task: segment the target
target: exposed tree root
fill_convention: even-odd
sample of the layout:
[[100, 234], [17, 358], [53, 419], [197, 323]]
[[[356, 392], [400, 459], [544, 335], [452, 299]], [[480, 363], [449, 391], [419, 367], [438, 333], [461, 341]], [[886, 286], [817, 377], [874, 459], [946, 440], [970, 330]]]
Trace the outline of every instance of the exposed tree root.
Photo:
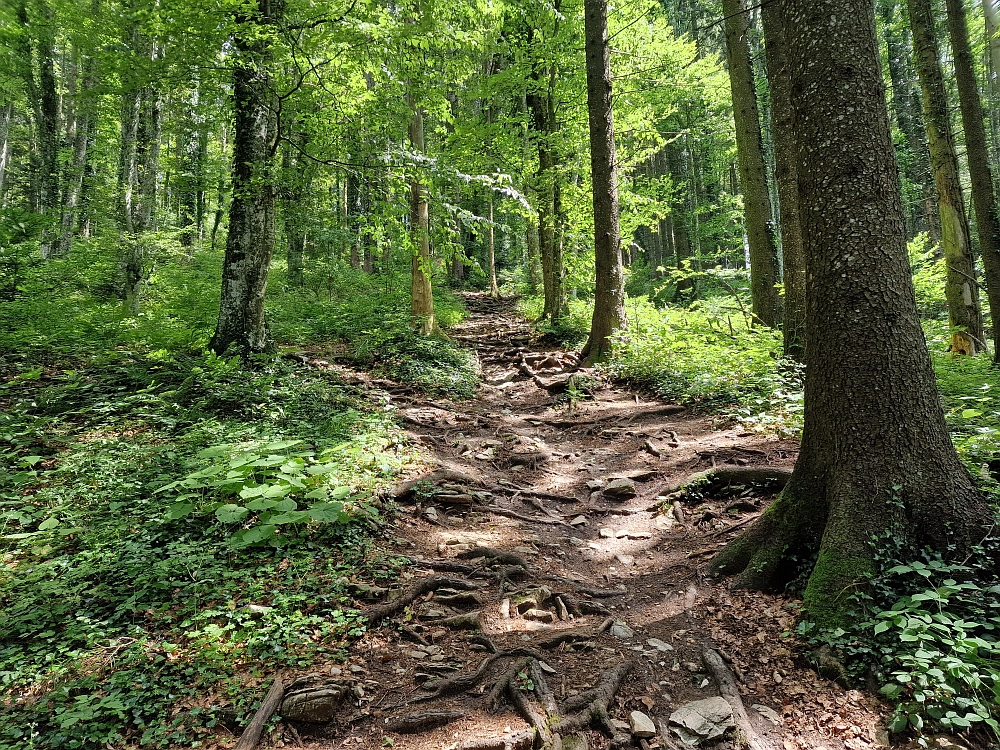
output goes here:
[[577, 587], [576, 592], [594, 598], [608, 598], [621, 596], [628, 592], [624, 590], [608, 590]]
[[425, 702], [462, 693], [474, 688], [480, 683], [492, 664], [501, 659], [521, 657], [531, 657], [542, 660], [542, 656], [534, 649], [522, 648], [517, 648], [492, 654], [486, 658], [475, 672], [454, 677], [425, 683], [424, 688], [434, 690], [431, 694], [416, 699], [412, 702]]
[[471, 575], [475, 574], [478, 570], [475, 567], [449, 561], [418, 559], [410, 559], [410, 562], [417, 567], [423, 567], [438, 571]]
[[589, 727], [593, 727], [602, 731], [609, 737], [615, 737], [616, 731], [610, 720], [609, 707], [625, 677], [635, 666], [635, 661], [627, 661], [604, 671], [598, 684], [593, 688], [569, 699], [563, 705], [563, 713], [577, 712], [572, 715], [567, 716], [551, 728], [553, 732], [564, 734]]
[[562, 600], [571, 614], [578, 615], [592, 614], [609, 615], [611, 611], [599, 603], [578, 599], [573, 596], [563, 593], [555, 595]]
[[720, 694], [730, 704], [740, 737], [741, 746], [749, 750], [778, 750], [780, 744], [767, 740], [756, 731], [744, 706], [735, 678], [718, 653], [711, 649], [705, 649], [702, 656], [703, 663], [711, 671], [719, 686]]
[[484, 505], [480, 506], [474, 506], [474, 510], [484, 511], [526, 522], [548, 525], [555, 525], [570, 526], [565, 522], [556, 518], [530, 516], [511, 510], [497, 506], [489, 505]]
[[511, 682], [515, 679], [520, 672], [525, 669], [531, 660], [530, 658], [525, 658], [515, 661], [501, 677], [496, 681], [485, 699], [485, 704], [489, 710], [495, 710], [499, 707], [501, 697], [505, 695]]
[[530, 568], [528, 562], [522, 557], [516, 553], [485, 547], [477, 547], [461, 552], [458, 557], [464, 559], [468, 559], [487, 558], [497, 563], [516, 566], [523, 568], [526, 570]]
[[530, 728], [501, 737], [491, 738], [471, 739], [454, 746], [450, 746], [448, 750], [528, 750], [533, 746], [535, 737], [534, 729]]
[[399, 733], [414, 733], [443, 726], [466, 715], [466, 711], [442, 710], [440, 711], [429, 711], [413, 712], [388, 719], [386, 725], [388, 731]]
[[780, 490], [787, 484], [792, 472], [791, 468], [781, 467], [751, 467], [716, 467], [690, 475], [680, 482], [673, 484], [661, 489], [659, 494], [668, 496], [678, 492], [683, 492], [690, 486], [707, 481], [715, 485], [739, 485], [756, 484], [760, 485], [769, 484]]
[[257, 745], [265, 727], [270, 718], [280, 707], [284, 693], [283, 683], [280, 678], [276, 677], [259, 708], [250, 723], [243, 732], [234, 750], [253, 750]]
[[440, 576], [433, 576], [419, 580], [400, 593], [400, 595], [386, 603], [369, 609], [365, 614], [366, 619], [369, 624], [375, 624], [401, 610], [425, 594], [439, 588], [450, 588], [468, 590], [479, 588], [476, 584], [463, 579], [457, 579]]

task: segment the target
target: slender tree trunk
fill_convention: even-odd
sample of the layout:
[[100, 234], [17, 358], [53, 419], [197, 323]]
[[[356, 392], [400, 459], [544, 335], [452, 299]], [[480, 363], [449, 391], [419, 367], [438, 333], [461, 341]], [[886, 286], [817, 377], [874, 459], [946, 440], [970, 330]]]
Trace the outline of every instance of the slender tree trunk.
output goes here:
[[982, 0], [982, 7], [984, 15], [987, 50], [987, 84], [986, 89], [989, 99], [990, 130], [992, 153], [992, 158], [996, 159], [1000, 151], [1000, 0]]
[[[216, 190], [216, 205], [210, 239], [210, 248], [213, 253], [215, 250], [218, 231], [222, 223], [222, 219], [225, 211], [226, 195], [226, 181], [224, 176], [220, 175], [218, 179]], [[228, 145], [228, 129], [226, 123], [222, 122], [220, 130], [219, 147], [220, 152], [225, 155]]]
[[624, 281], [619, 218], [618, 182], [612, 103], [612, 84], [607, 22], [607, 0], [584, 0], [587, 89], [595, 242], [595, 269], [596, 279], [594, 308], [589, 338], [582, 351], [585, 364], [589, 366], [606, 358], [611, 349], [610, 336], [625, 325]]
[[742, 0], [723, 0], [723, 10], [725, 15], [726, 45], [733, 102], [740, 182], [744, 200], [745, 224], [750, 246], [752, 307], [755, 318], [764, 325], [775, 328], [781, 324], [781, 301], [777, 286], [780, 278], [776, 240], [766, 174], [757, 99], [747, 37], [751, 17], [745, 11]]
[[77, 214], [84, 183], [87, 161], [88, 147], [91, 142], [91, 123], [96, 117], [96, 102], [91, 100], [91, 93], [96, 85], [96, 63], [92, 56], [87, 56], [83, 62], [82, 85], [77, 87], [77, 94], [84, 100], [76, 104], [75, 132], [73, 134], [73, 151], [65, 181], [60, 233], [57, 254], [64, 256], [70, 252], [73, 234], [77, 227]]
[[5, 204], [4, 195], [5, 179], [10, 156], [11, 152], [10, 147], [9, 134], [13, 111], [13, 102], [8, 102], [0, 112], [0, 208]]
[[949, 311], [949, 322], [953, 329], [950, 351], [956, 354], [974, 354], [983, 344], [983, 331], [977, 284], [967, 219], [950, 119], [949, 108], [940, 59], [931, 0], [907, 0], [912, 31], [917, 69], [923, 94], [924, 119], [936, 187], [941, 227], [941, 243], [946, 265], [945, 295]]
[[806, 616], [823, 626], [841, 625], [847, 617], [848, 592], [876, 572], [877, 545], [890, 536], [911, 550], [928, 546], [945, 555], [963, 556], [993, 528], [993, 515], [952, 447], [917, 312], [907, 256], [898, 173], [890, 136], [871, 0], [783, 0], [794, 106], [797, 172], [807, 271], [805, 422], [800, 454], [788, 485], [767, 512], [714, 559], [715, 571], [739, 574], [738, 585], [776, 589], [801, 572], [802, 561], [814, 560], [804, 598]]
[[[436, 325], [432, 287], [432, 261], [429, 242], [429, 211], [426, 187], [422, 184], [419, 177], [414, 174], [410, 183], [410, 220], [412, 249], [411, 276], [411, 318], [413, 326], [423, 335], [428, 335], [436, 330]], [[411, 117], [409, 125], [409, 140], [412, 148], [422, 155], [425, 151], [422, 110], [412, 98], [408, 97], [411, 109]]]
[[283, 11], [281, 0], [258, 0], [257, 10], [246, 21], [261, 27], [258, 34], [250, 38], [237, 35], [234, 44], [238, 52], [233, 71], [233, 89], [235, 116], [232, 183], [233, 193], [223, 271], [221, 302], [218, 324], [209, 346], [217, 354], [222, 354], [234, 343], [245, 355], [272, 350], [273, 346], [266, 323], [264, 305], [269, 266], [275, 242], [275, 204], [274, 155], [278, 134], [276, 93], [269, 74], [272, 56], [267, 38], [270, 33], [267, 28], [279, 24]]
[[1000, 218], [998, 214], [981, 103], [969, 40], [964, 7], [961, 0], [945, 0], [967, 151], [971, 186], [988, 300], [993, 323], [994, 361], [1000, 363], [1000, 268]]
[[537, 222], [528, 219], [526, 230], [527, 264], [527, 278], [529, 293], [535, 295], [541, 283], [541, 271], [539, 249], [539, 231]]
[[499, 298], [500, 294], [497, 279], [495, 244], [494, 205], [492, 190], [490, 190], [487, 196], [487, 242], [488, 260], [490, 280], [490, 296], [495, 299]]
[[775, 157], [775, 176], [777, 184], [783, 260], [784, 304], [783, 339], [784, 355], [803, 362], [805, 341], [806, 289], [805, 262], [798, 204], [798, 186], [795, 162], [794, 126], [791, 86], [781, 8], [775, 3], [763, 7], [762, 17], [773, 123], [773, 134]]
[[286, 254], [288, 285], [292, 288], [301, 288], [304, 284], [305, 246], [307, 237], [303, 220], [305, 195], [308, 184], [306, 166], [297, 155], [293, 153], [291, 147], [286, 146], [282, 152], [282, 162], [284, 194], [285, 198], [283, 208], [284, 230], [286, 242]]

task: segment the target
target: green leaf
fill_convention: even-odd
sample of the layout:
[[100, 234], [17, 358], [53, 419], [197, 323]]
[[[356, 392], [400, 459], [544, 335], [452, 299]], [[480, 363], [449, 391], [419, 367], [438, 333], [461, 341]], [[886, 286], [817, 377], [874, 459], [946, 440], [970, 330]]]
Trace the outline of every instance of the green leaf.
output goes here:
[[248, 513], [248, 509], [244, 507], [230, 503], [223, 505], [216, 509], [215, 514], [218, 519], [224, 523], [230, 523], [237, 522], [245, 518]]
[[299, 523], [307, 521], [311, 518], [307, 512], [299, 511], [290, 511], [272, 516], [269, 520], [270, 523], [277, 525], [293, 523]]
[[41, 531], [45, 531], [57, 528], [61, 525], [61, 521], [55, 516], [50, 516], [50, 517], [41, 522], [37, 528]]
[[171, 520], [176, 520], [187, 516], [195, 510], [195, 505], [192, 503], [179, 502], [172, 505], [167, 512], [167, 518]]
[[876, 624], [873, 632], [877, 635], [881, 633], [886, 632], [890, 627], [890, 623], [886, 621], [883, 621]]
[[974, 409], [964, 409], [961, 413], [961, 417], [964, 419], [971, 419], [982, 415], [984, 413], [980, 410]]

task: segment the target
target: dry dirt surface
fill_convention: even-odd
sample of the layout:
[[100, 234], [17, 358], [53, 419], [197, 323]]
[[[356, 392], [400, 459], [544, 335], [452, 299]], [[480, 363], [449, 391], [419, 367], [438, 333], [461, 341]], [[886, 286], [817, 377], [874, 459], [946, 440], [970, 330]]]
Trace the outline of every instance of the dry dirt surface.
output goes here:
[[[477, 351], [485, 379], [476, 400], [427, 399], [385, 384], [411, 435], [427, 450], [427, 469], [395, 488], [400, 514], [384, 542], [388, 554], [405, 555], [413, 562], [396, 590], [357, 601], [369, 618], [369, 630], [351, 650], [349, 661], [308, 676], [284, 674], [282, 680], [315, 690], [325, 682], [350, 688], [330, 719], [316, 723], [285, 720], [261, 744], [305, 747], [425, 750], [642, 747], [685, 748], [670, 719], [689, 702], [721, 697], [741, 717], [740, 728], [702, 741], [699, 747], [790, 750], [886, 748], [885, 707], [868, 694], [843, 688], [814, 672], [805, 646], [793, 636], [797, 603], [791, 598], [730, 590], [705, 575], [713, 554], [759, 514], [780, 487], [796, 457], [797, 444], [748, 435], [675, 405], [664, 404], [577, 370], [574, 355], [545, 345], [515, 313], [514, 302], [469, 294], [470, 318], [448, 334]], [[714, 481], [691, 493], [676, 492], [694, 475], [715, 470]], [[633, 711], [648, 716], [654, 730], [632, 732]]]

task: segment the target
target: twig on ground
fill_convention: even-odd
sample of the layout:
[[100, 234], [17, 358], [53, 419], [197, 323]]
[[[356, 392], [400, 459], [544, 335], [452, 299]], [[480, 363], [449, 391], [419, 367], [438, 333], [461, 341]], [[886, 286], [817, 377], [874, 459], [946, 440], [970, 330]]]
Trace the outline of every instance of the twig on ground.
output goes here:
[[284, 689], [281, 679], [276, 677], [259, 708], [250, 723], [243, 732], [234, 750], [253, 750], [259, 742], [265, 726], [272, 716], [280, 707], [284, 693]]

